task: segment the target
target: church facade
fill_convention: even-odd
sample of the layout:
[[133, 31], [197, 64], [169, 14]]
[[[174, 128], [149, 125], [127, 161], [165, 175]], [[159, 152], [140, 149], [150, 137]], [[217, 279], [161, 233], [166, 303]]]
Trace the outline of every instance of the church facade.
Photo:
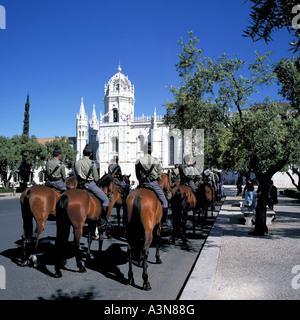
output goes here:
[[[123, 74], [120, 65], [116, 74], [112, 76], [108, 82], [104, 87], [104, 113], [101, 112], [98, 120], [94, 104], [90, 121], [85, 111], [83, 99], [81, 101], [79, 112], [76, 119], [76, 143], [75, 147], [78, 151], [77, 160], [82, 157], [82, 153], [85, 146], [88, 142], [92, 146], [94, 156], [101, 176], [108, 171], [109, 164], [114, 160], [115, 156], [119, 156], [119, 161], [123, 174], [131, 174], [131, 181], [137, 182], [135, 171], [135, 164], [136, 160], [143, 156], [147, 149], [148, 142], [152, 143], [152, 155], [160, 161], [163, 169], [173, 168], [175, 164], [181, 164], [186, 155], [195, 157], [197, 165], [197, 169], [201, 172], [203, 171], [203, 160], [202, 147], [197, 151], [195, 140], [204, 144], [203, 135], [192, 140], [188, 134], [183, 138], [178, 130], [172, 129], [164, 124], [162, 116], [158, 116], [154, 108], [152, 116], [147, 116], [135, 117], [134, 113], [135, 107], [135, 89], [128, 77]], [[286, 173], [278, 172], [273, 176], [274, 184], [280, 187], [293, 187], [290, 179]], [[222, 173], [224, 184], [236, 184], [237, 176], [232, 172]], [[293, 176], [297, 182], [298, 178]], [[198, 154], [202, 155], [197, 159]]]
[[108, 170], [108, 166], [118, 155], [120, 164], [123, 174], [131, 174], [131, 180], [136, 182], [135, 169], [136, 160], [143, 156], [147, 148], [148, 143], [151, 142], [152, 148], [152, 155], [161, 162], [162, 168], [167, 169], [174, 166], [175, 163], [181, 163], [187, 149], [188, 142], [185, 149], [182, 137], [177, 130], [172, 130], [164, 124], [162, 116], [158, 116], [154, 108], [153, 115], [147, 116], [135, 117], [134, 113], [135, 103], [135, 89], [128, 77], [123, 74], [119, 65], [118, 71], [108, 82], [104, 87], [104, 113], [101, 112], [98, 120], [94, 105], [91, 117], [89, 121], [85, 111], [83, 99], [81, 101], [80, 109], [76, 121], [76, 148], [78, 151], [77, 159], [81, 158], [84, 147], [88, 142], [92, 146], [95, 157], [101, 176]]

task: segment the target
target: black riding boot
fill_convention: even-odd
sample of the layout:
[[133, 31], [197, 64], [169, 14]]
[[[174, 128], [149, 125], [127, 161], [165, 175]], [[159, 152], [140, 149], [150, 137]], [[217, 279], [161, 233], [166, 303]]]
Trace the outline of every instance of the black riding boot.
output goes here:
[[168, 220], [167, 219], [168, 208], [163, 208], [163, 213], [161, 223], [161, 228], [165, 231], [170, 230], [172, 227], [171, 222]]
[[101, 214], [99, 224], [100, 228], [103, 229], [110, 228], [111, 226], [110, 222], [107, 219], [108, 206], [103, 206], [101, 212]]

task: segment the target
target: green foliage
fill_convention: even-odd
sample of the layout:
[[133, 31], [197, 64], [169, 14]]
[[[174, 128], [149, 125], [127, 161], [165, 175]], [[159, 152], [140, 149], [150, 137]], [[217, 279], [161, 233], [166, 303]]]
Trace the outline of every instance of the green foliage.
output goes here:
[[300, 35], [299, 28], [298, 30], [292, 29], [292, 21], [295, 15], [292, 13], [292, 9], [295, 5], [299, 4], [299, 1], [291, 0], [250, 0], [252, 3], [250, 18], [251, 18], [251, 24], [244, 32], [244, 36], [251, 37], [253, 41], [257, 41], [262, 39], [266, 41], [267, 43], [272, 40], [272, 33], [280, 30], [286, 28], [289, 32], [294, 34], [296, 40], [291, 43], [294, 52], [299, 51], [300, 47], [299, 35]]
[[73, 148], [73, 141], [69, 140], [65, 137], [56, 137], [56, 139], [50, 142], [46, 142], [45, 147], [46, 147], [47, 159], [48, 159], [52, 158], [52, 154], [55, 147], [59, 147], [62, 151], [62, 155], [61, 159], [69, 169], [70, 168], [72, 167], [76, 158], [77, 150], [76, 152]]
[[300, 57], [296, 58], [292, 57], [291, 59], [282, 59], [275, 64], [274, 70], [277, 76], [278, 80], [278, 84], [282, 86], [279, 92], [283, 97], [289, 101], [291, 105], [297, 112], [298, 117], [300, 114]]
[[258, 174], [266, 173], [269, 169], [279, 165], [283, 166], [283, 162], [287, 163], [294, 152], [300, 148], [299, 120], [293, 117], [287, 116], [288, 112], [287, 107], [271, 101], [267, 101], [264, 103], [256, 103], [243, 113], [242, 119], [236, 115], [232, 118], [231, 126], [224, 135], [222, 143], [222, 153], [220, 159], [223, 168], [229, 169], [242, 169], [246, 167]]
[[23, 138], [29, 137], [29, 110], [30, 106], [29, 99], [29, 95], [27, 95], [27, 100], [25, 106], [24, 118], [23, 125], [23, 134], [25, 137]]
[[258, 88], [264, 85], [269, 85], [275, 82], [276, 75], [273, 71], [270, 62], [271, 51], [262, 56], [256, 51], [254, 62], [248, 64], [244, 61], [236, 57], [230, 58], [226, 53], [216, 59], [208, 58], [203, 55], [203, 50], [197, 47], [199, 40], [193, 35], [193, 31], [188, 33], [189, 38], [187, 44], [182, 39], [178, 42], [182, 47], [182, 52], [178, 54], [180, 60], [175, 66], [181, 80], [180, 87], [170, 87], [173, 97], [173, 101], [167, 101], [164, 106], [167, 110], [165, 118], [165, 123], [179, 129], [183, 132], [184, 129], [204, 129], [205, 135], [205, 161], [220, 168], [221, 141], [223, 141], [222, 137], [227, 128], [231, 126], [231, 118], [233, 113], [237, 112], [241, 120], [253, 93], [257, 92]]

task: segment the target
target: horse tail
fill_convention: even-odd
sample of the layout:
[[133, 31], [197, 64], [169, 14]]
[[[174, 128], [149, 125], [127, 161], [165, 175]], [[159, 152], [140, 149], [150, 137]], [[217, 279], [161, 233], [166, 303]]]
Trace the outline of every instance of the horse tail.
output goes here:
[[62, 195], [59, 199], [56, 205], [56, 219], [57, 231], [55, 244], [57, 249], [62, 250], [67, 244], [69, 236], [71, 223], [67, 213], [68, 209], [69, 199], [67, 195]]
[[134, 200], [130, 222], [128, 224], [128, 230], [127, 239], [129, 244], [130, 244], [133, 255], [136, 259], [137, 260], [141, 260], [142, 257], [141, 254], [144, 243], [145, 233], [144, 227], [141, 220], [141, 200], [140, 196], [136, 196]]
[[23, 202], [21, 202], [21, 209], [22, 213], [23, 223], [24, 236], [26, 240], [30, 239], [32, 235], [33, 229], [33, 225], [32, 221], [33, 215], [31, 211], [29, 201], [31, 190], [30, 188], [25, 195], [23, 199]]

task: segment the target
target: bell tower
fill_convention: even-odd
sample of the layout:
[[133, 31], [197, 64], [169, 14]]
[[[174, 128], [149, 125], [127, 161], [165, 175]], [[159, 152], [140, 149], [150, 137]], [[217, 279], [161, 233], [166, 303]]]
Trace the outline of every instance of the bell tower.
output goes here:
[[76, 127], [76, 146], [78, 153], [76, 157], [76, 160], [82, 159], [83, 155], [83, 150], [87, 143], [88, 135], [88, 118], [84, 107], [83, 98], [81, 98], [81, 103], [79, 113], [77, 114]]
[[119, 64], [118, 71], [109, 81], [107, 85], [105, 83], [104, 92], [105, 98], [104, 96], [105, 113], [104, 122], [110, 122], [108, 123], [119, 122], [125, 122], [134, 120], [134, 105], [135, 101], [134, 94], [134, 87], [129, 80], [125, 75], [121, 73], [122, 70]]

